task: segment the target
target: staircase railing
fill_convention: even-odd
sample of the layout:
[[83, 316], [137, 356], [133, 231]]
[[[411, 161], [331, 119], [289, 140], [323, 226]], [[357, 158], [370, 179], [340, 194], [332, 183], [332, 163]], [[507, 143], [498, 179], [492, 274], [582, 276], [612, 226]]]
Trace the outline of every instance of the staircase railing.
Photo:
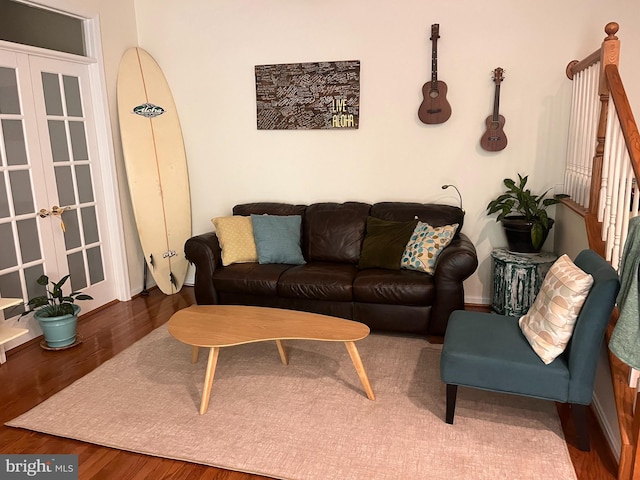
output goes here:
[[[640, 135], [618, 69], [620, 44], [616, 35], [619, 25], [613, 21], [605, 26], [606, 37], [600, 48], [580, 61], [573, 61], [567, 67], [567, 76], [573, 80], [572, 104], [564, 191], [572, 196], [566, 204], [584, 217], [590, 248], [596, 250], [615, 267], [619, 269], [629, 218], [639, 215], [640, 193], [636, 179], [640, 177]], [[609, 356], [621, 438], [621, 452], [618, 480], [640, 479], [640, 409], [634, 413], [634, 403], [640, 404], [640, 394], [629, 385], [630, 368], [609, 352]], [[609, 328], [609, 336], [617, 318], [616, 314]]]
[[[575, 206], [585, 217], [594, 216], [601, 228], [587, 228], [592, 233], [600, 232], [599, 238], [589, 239], [614, 267], [618, 268], [630, 218], [639, 214], [640, 194], [636, 180], [640, 175], [640, 137], [618, 69], [619, 51], [618, 26], [615, 22], [604, 27], [607, 34], [601, 48], [581, 61], [571, 62], [567, 68], [567, 74], [573, 81], [572, 107], [565, 179], [565, 192], [570, 194]], [[587, 221], [593, 223], [594, 217]]]

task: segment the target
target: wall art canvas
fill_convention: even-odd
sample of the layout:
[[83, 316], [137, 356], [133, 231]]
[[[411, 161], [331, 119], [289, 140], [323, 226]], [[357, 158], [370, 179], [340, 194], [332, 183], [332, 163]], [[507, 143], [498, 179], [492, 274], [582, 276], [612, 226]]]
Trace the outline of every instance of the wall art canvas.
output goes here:
[[357, 129], [359, 124], [360, 80], [360, 61], [332, 61], [325, 62], [261, 65], [255, 67], [257, 109], [257, 129], [262, 130], [338, 129]]

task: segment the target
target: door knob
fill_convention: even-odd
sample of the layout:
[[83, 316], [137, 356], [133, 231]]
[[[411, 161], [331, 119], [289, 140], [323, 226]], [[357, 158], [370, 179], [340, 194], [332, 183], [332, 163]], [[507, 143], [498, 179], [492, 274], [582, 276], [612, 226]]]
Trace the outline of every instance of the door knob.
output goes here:
[[56, 216], [60, 219], [62, 231], [66, 232], [65, 225], [61, 215], [72, 207], [62, 207], [55, 205], [51, 207], [51, 210], [43, 209], [39, 210], [38, 214], [41, 218], [45, 218], [52, 215]]

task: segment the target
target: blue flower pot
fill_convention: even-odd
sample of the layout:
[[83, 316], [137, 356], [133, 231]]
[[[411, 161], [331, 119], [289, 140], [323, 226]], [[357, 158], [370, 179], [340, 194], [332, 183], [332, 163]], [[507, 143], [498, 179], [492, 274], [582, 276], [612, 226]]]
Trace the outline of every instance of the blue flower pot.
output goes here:
[[34, 317], [38, 320], [44, 336], [47, 346], [51, 348], [59, 348], [68, 346], [72, 344], [76, 341], [76, 336], [78, 315], [80, 311], [80, 306], [73, 304], [74, 313], [55, 317], [46, 317], [40, 315], [40, 311], [36, 311]]

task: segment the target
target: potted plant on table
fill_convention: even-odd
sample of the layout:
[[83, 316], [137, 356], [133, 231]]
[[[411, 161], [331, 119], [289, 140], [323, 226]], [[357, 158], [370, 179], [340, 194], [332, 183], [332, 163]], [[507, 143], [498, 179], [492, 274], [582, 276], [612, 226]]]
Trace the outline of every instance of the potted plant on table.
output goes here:
[[564, 198], [569, 198], [568, 194], [557, 194], [550, 197], [546, 197], [550, 189], [539, 195], [535, 195], [526, 186], [529, 177], [518, 174], [518, 183], [509, 178], [502, 180], [507, 190], [489, 203], [486, 208], [489, 215], [499, 212], [496, 221], [501, 222], [507, 238], [508, 247], [510, 251], [520, 253], [539, 253], [554, 222], [548, 215], [546, 209], [550, 206], [558, 203]]
[[[47, 347], [55, 349], [71, 346], [76, 342], [77, 321], [80, 308], [75, 302], [79, 300], [93, 300], [92, 296], [78, 292], [73, 292], [68, 295], [63, 294], [63, 286], [71, 276], [67, 275], [57, 282], [50, 281], [47, 275], [41, 275], [37, 280], [37, 284], [45, 287], [46, 294], [29, 299], [27, 304], [28, 310], [22, 313], [21, 317], [33, 312], [41, 327]], [[50, 284], [52, 288], [46, 288]]]

